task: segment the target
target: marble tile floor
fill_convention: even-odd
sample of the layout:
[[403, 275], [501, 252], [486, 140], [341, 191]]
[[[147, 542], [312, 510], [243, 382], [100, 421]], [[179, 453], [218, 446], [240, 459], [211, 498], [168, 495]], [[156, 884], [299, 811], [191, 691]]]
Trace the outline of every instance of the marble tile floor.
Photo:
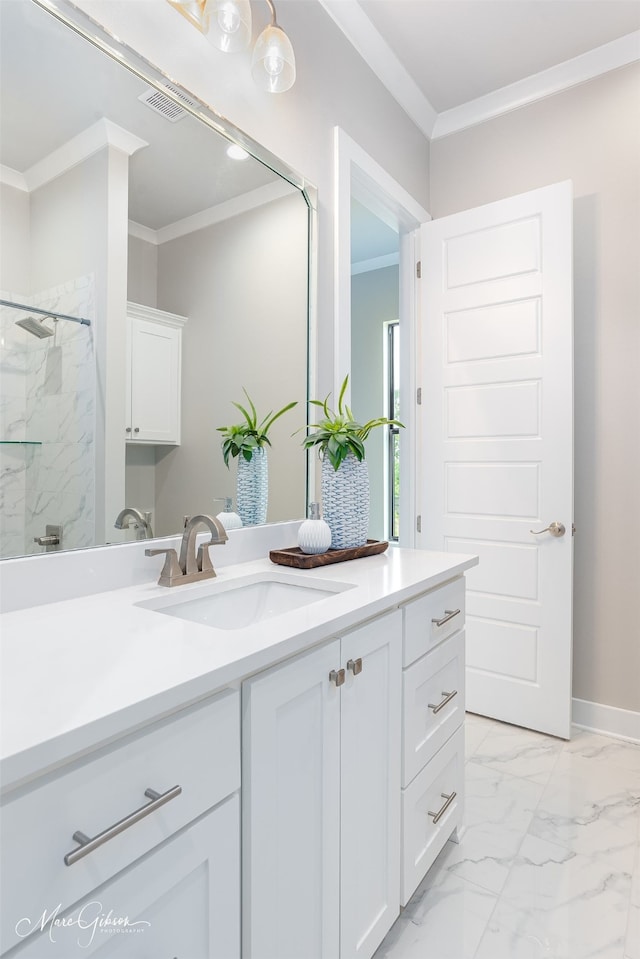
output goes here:
[[449, 842], [376, 953], [375, 959], [640, 959], [640, 746], [574, 728], [572, 741], [567, 742], [469, 714], [466, 720], [466, 799], [465, 826], [459, 845]]

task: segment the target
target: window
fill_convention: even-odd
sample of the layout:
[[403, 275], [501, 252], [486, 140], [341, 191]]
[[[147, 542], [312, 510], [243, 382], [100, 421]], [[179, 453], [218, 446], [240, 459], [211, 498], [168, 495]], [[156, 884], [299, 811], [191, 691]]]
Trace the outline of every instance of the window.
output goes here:
[[[387, 508], [387, 539], [398, 542], [400, 530], [399, 512], [400, 494], [400, 432], [398, 427], [390, 426], [388, 430], [385, 483]], [[399, 381], [400, 371], [399, 320], [387, 322], [385, 333], [385, 362], [386, 408], [385, 415], [390, 419], [399, 419], [400, 407]]]

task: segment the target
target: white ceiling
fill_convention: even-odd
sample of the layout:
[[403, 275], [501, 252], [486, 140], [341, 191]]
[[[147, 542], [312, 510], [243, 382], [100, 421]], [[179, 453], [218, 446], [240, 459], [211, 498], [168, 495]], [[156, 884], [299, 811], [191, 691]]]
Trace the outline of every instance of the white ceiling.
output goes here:
[[640, 58], [640, 0], [319, 0], [399, 103], [427, 135], [437, 137], [514, 108]]

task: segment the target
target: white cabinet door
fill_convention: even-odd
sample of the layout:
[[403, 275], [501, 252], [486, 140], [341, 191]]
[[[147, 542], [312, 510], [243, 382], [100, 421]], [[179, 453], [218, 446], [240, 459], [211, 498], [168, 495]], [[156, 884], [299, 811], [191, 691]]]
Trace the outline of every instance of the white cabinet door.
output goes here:
[[167, 325], [136, 318], [129, 318], [131, 365], [131, 416], [127, 438], [139, 442], [180, 444], [180, 408], [181, 330]]
[[[15, 950], [16, 959], [68, 959], [72, 956], [94, 956], [98, 959], [231, 959], [240, 958], [240, 849], [239, 796], [235, 794], [154, 852], [123, 872], [113, 881], [104, 885], [72, 909], [58, 915], [59, 924], [47, 923], [44, 929]], [[53, 901], [42, 905], [48, 916], [56, 909]], [[29, 917], [39, 924], [43, 915], [40, 911], [37, 916]]]
[[347, 668], [347, 679], [342, 691], [341, 780], [341, 959], [371, 956], [399, 914], [400, 890], [400, 813], [402, 612], [397, 610], [345, 635], [342, 640], [341, 665]]
[[336, 959], [339, 955], [340, 741], [340, 690], [328, 680], [331, 671], [340, 668], [340, 641], [336, 641], [249, 679], [243, 686], [243, 952], [245, 959]]
[[[572, 188], [568, 181], [440, 219], [422, 226], [424, 353], [422, 371], [424, 423], [421, 547], [480, 555], [480, 565], [468, 573], [467, 612], [467, 709], [565, 738], [570, 734], [572, 646], [573, 394], [572, 383]], [[561, 522], [564, 533], [555, 537], [549, 525]]]

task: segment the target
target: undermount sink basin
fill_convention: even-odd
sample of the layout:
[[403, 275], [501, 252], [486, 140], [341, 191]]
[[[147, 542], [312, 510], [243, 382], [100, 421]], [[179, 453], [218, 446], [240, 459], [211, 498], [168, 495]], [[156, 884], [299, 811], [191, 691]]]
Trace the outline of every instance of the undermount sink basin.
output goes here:
[[226, 583], [214, 580], [198, 590], [198, 594], [191, 593], [189, 597], [172, 596], [138, 604], [142, 607], [171, 616], [219, 629], [231, 630], [244, 628], [281, 615], [353, 588], [353, 584], [319, 580], [303, 582], [293, 576], [272, 574], [257, 574]]

